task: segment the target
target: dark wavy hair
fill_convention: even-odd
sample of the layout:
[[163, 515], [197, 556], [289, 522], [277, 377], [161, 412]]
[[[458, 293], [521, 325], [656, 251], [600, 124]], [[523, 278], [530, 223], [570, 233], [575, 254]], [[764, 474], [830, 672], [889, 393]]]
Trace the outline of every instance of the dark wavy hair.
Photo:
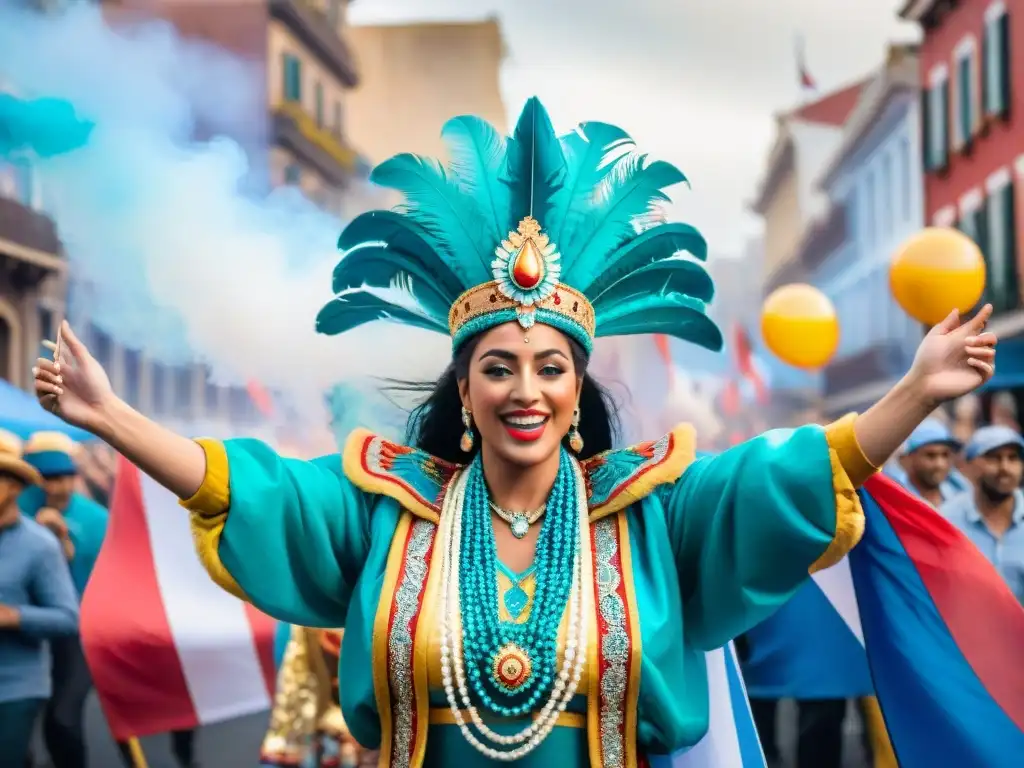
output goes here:
[[[463, 433], [461, 409], [462, 403], [457, 382], [469, 376], [470, 361], [482, 336], [476, 335], [464, 344], [436, 382], [419, 382], [387, 380], [384, 392], [422, 393], [428, 396], [411, 411], [407, 424], [406, 442], [442, 460], [463, 464], [469, 461], [480, 447], [481, 435], [474, 424], [474, 446], [470, 453], [463, 452], [459, 444]], [[589, 356], [577, 342], [568, 338], [576, 375], [582, 378], [579, 406], [580, 410], [579, 432], [583, 440], [583, 448], [578, 458], [585, 459], [611, 449], [620, 432], [617, 408], [609, 392], [588, 373]], [[563, 444], [568, 446], [568, 438], [563, 438]]]

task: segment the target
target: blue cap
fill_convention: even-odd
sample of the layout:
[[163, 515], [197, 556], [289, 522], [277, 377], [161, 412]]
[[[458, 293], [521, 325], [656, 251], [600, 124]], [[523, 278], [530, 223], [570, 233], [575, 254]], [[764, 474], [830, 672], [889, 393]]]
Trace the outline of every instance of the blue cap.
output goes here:
[[993, 425], [978, 429], [973, 435], [967, 445], [965, 455], [969, 461], [992, 451], [1007, 446], [1015, 446], [1024, 453], [1024, 438], [1016, 431], [1009, 427], [1000, 425]]
[[929, 418], [922, 422], [913, 432], [906, 442], [904, 448], [904, 454], [909, 454], [925, 446], [939, 444], [948, 446], [958, 452], [963, 445], [952, 434], [946, 425], [934, 418]]

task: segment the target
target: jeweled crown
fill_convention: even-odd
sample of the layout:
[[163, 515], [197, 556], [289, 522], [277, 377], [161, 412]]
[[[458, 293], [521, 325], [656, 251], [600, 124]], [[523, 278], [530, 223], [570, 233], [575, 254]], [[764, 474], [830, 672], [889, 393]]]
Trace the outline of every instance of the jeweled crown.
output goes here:
[[338, 243], [343, 256], [334, 273], [335, 298], [323, 307], [317, 318], [318, 331], [334, 335], [374, 320], [389, 320], [450, 334], [456, 351], [466, 340], [499, 324], [513, 321], [528, 329], [538, 322], [557, 327], [590, 351], [595, 337], [662, 332], [714, 349], [721, 348], [721, 333], [705, 312], [714, 287], [702, 264], [708, 254], [703, 237], [691, 226], [664, 220], [665, 188], [687, 181], [674, 166], [637, 153], [632, 139], [618, 127], [602, 123], [583, 123], [566, 136], [557, 136], [541, 103], [529, 99], [511, 137], [506, 138], [478, 117], [456, 117], [441, 131], [452, 157], [448, 164], [410, 154], [398, 155], [378, 166], [371, 175], [372, 182], [402, 192], [406, 200], [397, 210], [364, 213], [345, 228]]

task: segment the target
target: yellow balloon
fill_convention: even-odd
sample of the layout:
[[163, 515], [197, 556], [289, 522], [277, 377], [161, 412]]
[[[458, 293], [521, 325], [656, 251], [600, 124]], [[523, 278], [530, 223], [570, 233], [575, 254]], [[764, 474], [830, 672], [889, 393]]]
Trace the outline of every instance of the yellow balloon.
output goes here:
[[828, 297], [809, 284], [790, 284], [776, 289], [764, 302], [761, 319], [762, 335], [767, 346], [779, 359], [793, 366], [806, 369], [820, 369], [831, 360], [838, 346], [840, 334], [839, 323], [835, 309]]
[[939, 323], [955, 308], [964, 314], [975, 307], [983, 295], [986, 278], [986, 270], [982, 253], [974, 241], [956, 229], [929, 227], [909, 238], [894, 255], [890, 268], [890, 289], [897, 302], [911, 317], [930, 326]]

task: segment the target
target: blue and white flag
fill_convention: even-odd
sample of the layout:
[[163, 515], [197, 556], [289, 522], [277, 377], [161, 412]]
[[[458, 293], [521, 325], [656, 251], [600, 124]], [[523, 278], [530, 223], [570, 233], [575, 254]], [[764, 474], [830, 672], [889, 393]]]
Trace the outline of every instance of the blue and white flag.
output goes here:
[[738, 665], [734, 645], [726, 647], [706, 654], [709, 689], [709, 729], [704, 738], [693, 747], [670, 756], [652, 757], [651, 768], [764, 768], [766, 763], [756, 730], [742, 677]]

